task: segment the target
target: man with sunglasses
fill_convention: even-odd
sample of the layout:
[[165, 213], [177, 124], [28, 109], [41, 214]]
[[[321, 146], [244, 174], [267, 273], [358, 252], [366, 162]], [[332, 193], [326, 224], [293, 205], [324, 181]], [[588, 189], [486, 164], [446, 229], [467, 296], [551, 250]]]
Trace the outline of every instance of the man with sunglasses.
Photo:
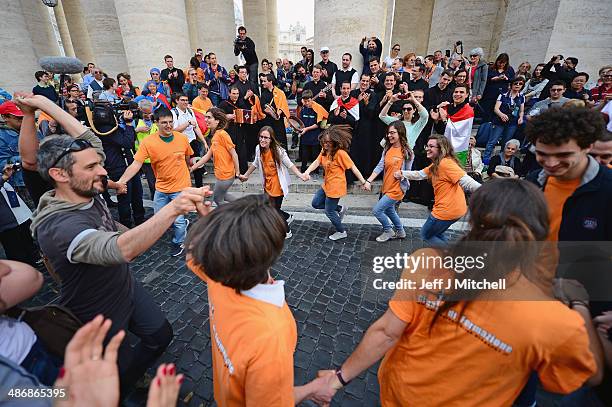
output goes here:
[[550, 95], [549, 97], [534, 104], [527, 116], [531, 117], [536, 116], [551, 108], [556, 107], [562, 107], [569, 99], [563, 96], [566, 89], [565, 81], [558, 80], [554, 81], [550, 87]]
[[122, 330], [129, 331], [141, 339], [134, 348], [125, 340], [120, 348], [118, 358], [122, 389], [129, 389], [166, 349], [173, 336], [172, 328], [153, 298], [131, 274], [129, 264], [133, 259], [155, 244], [177, 217], [198, 209], [204, 215], [206, 210], [203, 200], [207, 195], [207, 189], [188, 188], [146, 222], [130, 230], [126, 230], [114, 221], [100, 194], [104, 190], [107, 173], [102, 165], [105, 158], [100, 141], [93, 132], [54, 104], [25, 96], [21, 101], [22, 105], [33, 108], [40, 107], [63, 127], [69, 135], [60, 135], [47, 138], [41, 144], [36, 158], [39, 175], [54, 188], [43, 195], [32, 222], [32, 232], [61, 281], [60, 304], [66, 307], [84, 323], [101, 314], [113, 321], [108, 338]]
[[337, 65], [329, 59], [329, 55], [330, 51], [329, 47], [323, 46], [320, 50], [321, 61], [317, 64], [321, 66], [321, 77], [325, 82], [330, 83], [332, 78], [334, 74], [338, 69]]

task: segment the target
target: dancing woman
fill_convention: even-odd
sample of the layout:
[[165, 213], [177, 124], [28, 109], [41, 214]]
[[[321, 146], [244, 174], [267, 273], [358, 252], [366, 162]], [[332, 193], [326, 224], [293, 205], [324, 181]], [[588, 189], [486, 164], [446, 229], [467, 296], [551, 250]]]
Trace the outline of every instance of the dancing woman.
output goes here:
[[320, 166], [324, 168], [325, 172], [323, 184], [313, 197], [312, 206], [316, 209], [324, 209], [326, 215], [335, 227], [336, 232], [328, 237], [331, 241], [347, 238], [346, 230], [342, 224], [342, 220], [347, 210], [347, 205], [338, 205], [339, 201], [347, 192], [346, 170], [350, 169], [363, 186], [367, 183], [364, 178], [347, 153], [350, 146], [351, 133], [348, 126], [336, 125], [324, 131], [320, 136], [322, 150], [317, 158], [304, 173], [303, 181], [309, 180], [309, 174]]
[[218, 108], [211, 108], [204, 116], [212, 137], [211, 146], [204, 157], [191, 167], [190, 171], [192, 172], [200, 168], [214, 156], [214, 172], [216, 180], [214, 188], [214, 194], [213, 199], [217, 206], [221, 205], [226, 201], [232, 201], [238, 198], [228, 193], [229, 189], [240, 174], [238, 157], [235, 148], [235, 146], [225, 128], [227, 127], [228, 120], [224, 111]]
[[287, 224], [286, 240], [292, 236], [289, 226], [293, 220], [293, 216], [281, 210], [283, 200], [289, 193], [290, 176], [287, 169], [291, 170], [294, 174], [303, 179], [305, 178], [288, 156], [286, 150], [281, 147], [275, 136], [274, 131], [271, 126], [263, 126], [259, 132], [259, 143], [256, 147], [255, 152], [255, 158], [244, 175], [240, 175], [239, 178], [243, 182], [248, 180], [250, 176], [256, 168], [260, 170], [260, 176], [264, 192], [269, 198], [273, 205], [279, 212]]
[[388, 126], [385, 147], [379, 162], [366, 182], [364, 189], [371, 190], [371, 183], [384, 169], [384, 175], [382, 189], [382, 196], [373, 209], [373, 214], [383, 226], [383, 233], [375, 239], [379, 242], [384, 242], [390, 239], [405, 238], [406, 234], [395, 206], [400, 202], [409, 187], [408, 179], [395, 179], [394, 172], [404, 170], [410, 170], [413, 159], [413, 154], [408, 142], [405, 124], [398, 120]]
[[466, 214], [467, 208], [464, 189], [473, 192], [481, 185], [466, 174], [455, 157], [453, 148], [450, 142], [444, 135], [431, 135], [425, 147], [427, 156], [433, 163], [422, 170], [416, 171], [396, 171], [394, 175], [396, 179], [420, 180], [431, 179], [433, 185], [435, 201], [433, 208], [421, 230], [421, 238], [427, 243], [433, 246], [446, 246], [447, 242], [445, 232], [449, 227]]

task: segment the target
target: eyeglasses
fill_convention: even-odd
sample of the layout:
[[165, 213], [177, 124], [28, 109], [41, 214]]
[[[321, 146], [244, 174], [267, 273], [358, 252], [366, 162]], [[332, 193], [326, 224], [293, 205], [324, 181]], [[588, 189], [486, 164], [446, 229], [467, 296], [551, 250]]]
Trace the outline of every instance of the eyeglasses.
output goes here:
[[177, 101], [184, 102], [189, 102], [189, 99], [185, 98], [181, 98]]
[[431, 145], [427, 145], [426, 144], [425, 149], [431, 149], [438, 148], [438, 146]]
[[564, 89], [551, 88], [550, 90], [551, 94], [553, 92], [562, 92]]
[[612, 78], [612, 74], [606, 74], [601, 76], [604, 78]]
[[259, 139], [262, 140], [270, 140], [271, 138], [272, 137], [264, 136], [259, 136]]
[[65, 157], [69, 153], [82, 151], [89, 148], [93, 148], [92, 144], [88, 141], [84, 139], [74, 139], [70, 145], [62, 150], [62, 152], [49, 168], [55, 168], [61, 159]]
[[406, 107], [401, 109], [404, 111], [413, 111], [413, 108], [411, 107]]

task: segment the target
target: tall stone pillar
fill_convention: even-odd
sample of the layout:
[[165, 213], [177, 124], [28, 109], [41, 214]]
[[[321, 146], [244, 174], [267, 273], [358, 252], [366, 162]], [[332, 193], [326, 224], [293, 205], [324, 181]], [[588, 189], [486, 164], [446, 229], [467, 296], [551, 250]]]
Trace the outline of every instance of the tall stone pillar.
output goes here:
[[[401, 47], [400, 57], [412, 52], [424, 56], [427, 52], [429, 40], [434, 0], [400, 0], [395, 2], [393, 25], [391, 44], [399, 43]], [[415, 22], [419, 22], [418, 23], [415, 30]]]
[[[386, 27], [387, 13], [392, 11], [387, 9], [389, 2], [385, 0], [361, 0], [351, 3], [349, 7], [345, 2], [339, 2], [335, 0], [315, 0], [314, 32], [315, 44], [315, 50], [327, 45], [330, 49], [330, 59], [340, 67], [342, 54], [348, 52], [353, 56], [352, 66], [360, 73], [363, 66], [363, 59], [359, 51], [359, 46], [363, 37], [377, 36], [383, 41]], [[383, 43], [383, 50], [388, 49], [387, 45]], [[366, 18], [368, 16], [379, 16], [379, 18]], [[367, 16], [364, 17], [364, 10], [367, 10]]]
[[55, 33], [52, 25], [48, 7], [38, 0], [21, 0], [21, 4], [25, 21], [29, 29], [36, 56], [39, 58], [46, 56], [58, 56], [61, 54]]
[[191, 51], [195, 51], [195, 49], [202, 48], [205, 54], [211, 52], [215, 53], [220, 64], [229, 70], [238, 60], [233, 53], [233, 39], [237, 36], [233, 2], [229, 1], [199, 0], [185, 0], [186, 13], [188, 21], [189, 37], [191, 41]]
[[9, 92], [20, 91], [30, 91], [35, 83], [34, 72], [41, 69], [38, 64], [31, 37], [24, 16], [21, 3], [12, 1], [0, 6], [0, 19], [3, 23], [0, 26], [0, 42], [2, 45], [0, 48], [0, 70], [3, 74], [0, 77], [0, 86]]
[[265, 58], [270, 59], [268, 41], [267, 4], [267, 0], [243, 0], [243, 7], [244, 25], [247, 30], [247, 34], [255, 43], [257, 55], [260, 61]]
[[266, 0], [267, 16], [268, 47], [268, 54], [270, 61], [274, 63], [274, 62], [279, 56], [278, 49], [279, 45], [278, 22], [278, 17], [277, 0]]
[[75, 53], [70, 33], [64, 12], [62, 3], [58, 1], [58, 5], [54, 8], [54, 12], [64, 51], [65, 55], [69, 57], [75, 57]]
[[70, 33], [75, 56], [81, 60], [85, 66], [88, 62], [99, 63], [94, 56], [89, 34], [80, 0], [60, 0], [68, 28]]
[[[121, 72], [125, 72], [128, 67], [121, 31], [119, 25], [117, 14], [113, 0], [81, 0], [81, 4], [84, 12], [85, 20], [95, 60], [97, 66], [101, 67], [103, 71], [112, 77]], [[140, 27], [145, 24], [145, 21], [134, 20], [133, 24]]]
[[466, 0], [459, 2], [452, 0], [435, 0], [432, 15], [427, 53], [432, 53], [436, 50], [452, 49], [456, 41], [462, 40], [465, 54], [475, 47], [483, 47], [485, 54], [485, 59], [495, 58], [496, 49], [491, 50], [492, 38], [499, 12], [505, 12], [505, 0], [492, 0], [488, 1], [474, 0]]
[[[184, 1], [174, 2], [172, 7], [168, 7], [168, 2], [163, 0], [115, 0], [115, 6], [127, 57], [128, 69], [136, 86], [142, 86], [149, 76], [149, 71], [152, 67], [165, 68], [163, 57], [167, 54], [172, 54], [176, 68], [184, 68], [188, 66], [190, 57], [193, 55], [190, 48], [189, 33]], [[163, 10], [163, 25], [157, 24], [160, 20], [160, 10]], [[205, 43], [201, 48], [205, 48]]]

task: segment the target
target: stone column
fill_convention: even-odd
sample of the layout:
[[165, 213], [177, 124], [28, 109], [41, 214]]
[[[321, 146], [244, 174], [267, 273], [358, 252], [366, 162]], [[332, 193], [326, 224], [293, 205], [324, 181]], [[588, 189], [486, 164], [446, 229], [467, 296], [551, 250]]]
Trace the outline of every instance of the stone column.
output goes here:
[[98, 63], [94, 57], [89, 34], [85, 20], [83, 11], [80, 0], [60, 0], [68, 28], [70, 33], [75, 56], [81, 60], [85, 66], [88, 62]]
[[277, 0], [266, 0], [267, 16], [267, 21], [268, 43], [268, 59], [274, 64], [275, 60], [279, 57], [278, 49], [279, 45], [278, 32], [278, 19]]
[[244, 25], [247, 30], [247, 34], [255, 43], [257, 55], [260, 63], [262, 59], [266, 58], [270, 60], [268, 41], [267, 16], [267, 0], [243, 0], [243, 9]]
[[0, 19], [3, 23], [0, 26], [0, 42], [2, 45], [0, 48], [0, 70], [3, 74], [0, 77], [0, 86], [9, 92], [20, 91], [30, 91], [35, 84], [34, 72], [41, 69], [38, 63], [29, 31], [24, 16], [21, 3], [12, 1], [0, 6]]
[[64, 12], [62, 3], [58, 1], [58, 5], [54, 8], [54, 12], [64, 51], [65, 55], [69, 57], [75, 57], [75, 53], [71, 37], [66, 19]]
[[52, 25], [48, 7], [43, 4], [40, 0], [21, 0], [21, 4], [25, 21], [29, 29], [36, 56], [39, 58], [46, 56], [58, 56], [61, 54], [55, 33]]
[[[353, 56], [352, 65], [359, 73], [363, 67], [363, 59], [359, 51], [359, 46], [363, 37], [376, 36], [384, 41], [385, 30], [388, 8], [388, 0], [359, 0], [348, 5], [344, 2], [339, 2], [335, 0], [315, 0], [314, 32], [315, 50], [327, 45], [330, 49], [330, 59], [341, 68], [341, 57], [343, 53], [348, 52]], [[383, 50], [389, 48], [383, 44]], [[380, 16], [373, 19], [372, 16]]]
[[391, 44], [399, 43], [401, 47], [400, 57], [412, 52], [424, 56], [427, 52], [429, 40], [434, 0], [401, 0], [395, 2], [393, 25]]
[[455, 42], [459, 40], [463, 41], [464, 54], [474, 47], [482, 47], [485, 52], [485, 59], [495, 58], [496, 49], [491, 49], [492, 38], [498, 14], [505, 9], [505, 0], [492, 0], [488, 1], [472, 0], [466, 0], [459, 2], [452, 0], [435, 0], [432, 16], [427, 53], [431, 54], [436, 50], [452, 49]]
[[237, 35], [234, 13], [233, 1], [195, 0], [185, 0], [185, 4], [189, 30], [189, 35], [191, 42], [191, 54], [192, 56], [197, 48], [202, 48], [205, 54], [211, 52], [215, 53], [220, 64], [229, 70], [238, 61], [237, 57], [233, 55], [233, 40]]
[[[83, 9], [86, 24], [96, 64], [98, 66], [111, 77], [115, 77], [118, 73], [127, 71], [128, 66], [124, 46], [122, 35], [119, 25], [117, 14], [113, 0], [81, 0], [81, 4]], [[134, 20], [133, 24], [141, 27], [145, 21]]]
[[536, 5], [527, 0], [513, 0], [508, 8], [498, 50], [509, 53], [511, 63], [515, 68], [521, 61], [529, 61], [534, 68], [537, 63], [548, 62], [553, 55], [562, 54], [566, 57], [572, 56], [579, 59], [577, 71], [585, 71], [596, 78], [598, 69], [609, 62], [612, 54], [612, 26], [608, 23], [612, 18], [612, 8], [609, 7], [609, 3], [592, 0], [587, 1], [569, 0], [544, 0]]
[[[188, 26], [184, 1], [174, 2], [172, 7], [168, 7], [168, 2], [163, 0], [115, 0], [115, 6], [127, 57], [129, 72], [135, 85], [141, 87], [149, 76], [149, 71], [152, 67], [165, 68], [163, 57], [167, 54], [173, 55], [175, 66], [179, 68], [187, 68], [191, 55]], [[160, 10], [163, 10], [163, 24], [157, 24], [153, 22], [160, 22]]]

